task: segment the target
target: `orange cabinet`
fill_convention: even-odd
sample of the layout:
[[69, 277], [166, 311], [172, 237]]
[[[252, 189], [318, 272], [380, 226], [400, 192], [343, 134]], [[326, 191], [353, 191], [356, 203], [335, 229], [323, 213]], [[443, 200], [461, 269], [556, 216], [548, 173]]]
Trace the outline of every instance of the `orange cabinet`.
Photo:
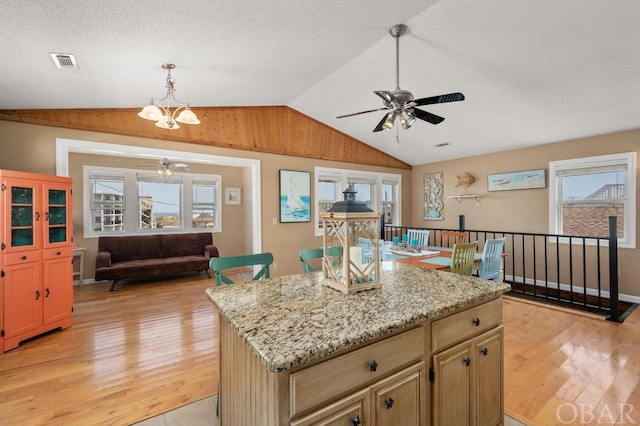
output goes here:
[[69, 327], [73, 324], [73, 260], [71, 188], [72, 182], [70, 178], [3, 170], [0, 171], [0, 353], [15, 348], [21, 341], [50, 330]]

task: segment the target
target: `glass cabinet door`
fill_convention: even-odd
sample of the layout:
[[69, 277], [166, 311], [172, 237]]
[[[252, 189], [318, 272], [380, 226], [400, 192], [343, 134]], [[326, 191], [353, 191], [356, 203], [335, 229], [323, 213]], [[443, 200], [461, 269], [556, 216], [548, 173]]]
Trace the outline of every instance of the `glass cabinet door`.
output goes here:
[[4, 236], [9, 249], [14, 248], [29, 248], [38, 245], [38, 229], [40, 217], [40, 213], [38, 210], [38, 191], [37, 186], [28, 182], [23, 183], [19, 182], [7, 182], [7, 201], [6, 206], [7, 210], [7, 214], [11, 219], [10, 224], [7, 224], [8, 235]]
[[68, 190], [45, 186], [45, 200], [46, 204], [45, 209], [45, 245], [49, 245], [59, 243], [66, 243], [70, 238], [69, 221], [70, 223], [67, 195]]

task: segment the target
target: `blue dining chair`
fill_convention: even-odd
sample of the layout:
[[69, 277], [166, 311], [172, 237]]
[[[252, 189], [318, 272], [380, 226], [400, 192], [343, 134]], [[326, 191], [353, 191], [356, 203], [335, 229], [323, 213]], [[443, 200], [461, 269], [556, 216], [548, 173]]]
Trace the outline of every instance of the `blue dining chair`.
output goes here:
[[499, 239], [489, 239], [485, 241], [482, 257], [478, 273], [479, 278], [497, 281], [501, 281], [500, 270], [503, 250], [505, 242], [505, 238], [501, 238]]
[[[323, 248], [315, 248], [311, 249], [303, 249], [299, 251], [299, 257], [303, 265], [304, 273], [308, 273], [318, 271], [318, 269], [311, 265], [308, 261], [315, 259], [322, 259], [324, 256], [324, 252]], [[333, 258], [333, 262], [334, 266], [338, 264], [343, 254], [342, 247], [336, 246], [331, 246], [333, 247], [328, 247], [327, 251], [329, 257]]]
[[358, 237], [356, 245], [362, 248], [362, 263], [368, 263], [372, 261], [374, 257], [375, 244], [370, 239], [362, 237]]
[[430, 231], [428, 230], [409, 229], [407, 232], [408, 241], [410, 245], [414, 239], [417, 240], [417, 246], [421, 246], [426, 247], [429, 245], [429, 239]]
[[272, 253], [266, 253], [252, 254], [248, 255], [234, 256], [211, 258], [209, 264], [210, 268], [215, 272], [216, 278], [216, 285], [220, 286], [223, 282], [226, 284], [232, 284], [235, 282], [221, 272], [224, 270], [234, 268], [259, 265], [263, 267], [253, 276], [252, 281], [262, 279], [260, 278], [270, 279], [270, 266], [273, 262], [274, 259]]

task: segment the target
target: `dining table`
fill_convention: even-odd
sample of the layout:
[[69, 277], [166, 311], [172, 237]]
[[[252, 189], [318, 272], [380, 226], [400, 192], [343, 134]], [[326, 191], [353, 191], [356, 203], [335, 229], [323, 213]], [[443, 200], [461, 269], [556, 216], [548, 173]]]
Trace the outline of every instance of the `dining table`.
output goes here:
[[[435, 270], [448, 270], [450, 266], [453, 248], [447, 247], [429, 246], [427, 247], [395, 246], [385, 243], [385, 247], [382, 251], [381, 259], [384, 261], [392, 261], [398, 263], [407, 264]], [[482, 258], [482, 253], [476, 253], [473, 261], [479, 265]]]

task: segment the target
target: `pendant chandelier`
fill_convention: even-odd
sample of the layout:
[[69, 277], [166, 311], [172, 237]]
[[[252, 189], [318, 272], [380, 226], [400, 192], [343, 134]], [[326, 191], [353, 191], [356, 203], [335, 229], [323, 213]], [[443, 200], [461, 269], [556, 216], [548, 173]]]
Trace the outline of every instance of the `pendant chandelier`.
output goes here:
[[[175, 97], [174, 93], [175, 89], [175, 81], [171, 74], [171, 70], [177, 66], [173, 64], [165, 63], [161, 67], [167, 70], [166, 86], [167, 92], [165, 96], [160, 99], [152, 98], [149, 104], [142, 109], [138, 114], [139, 117], [149, 120], [156, 121], [156, 126], [162, 128], [172, 130], [181, 128], [177, 123], [190, 124], [200, 124], [200, 122], [195, 114], [190, 108], [188, 103], [179, 102]], [[171, 112], [172, 102], [176, 106], [175, 110]]]

